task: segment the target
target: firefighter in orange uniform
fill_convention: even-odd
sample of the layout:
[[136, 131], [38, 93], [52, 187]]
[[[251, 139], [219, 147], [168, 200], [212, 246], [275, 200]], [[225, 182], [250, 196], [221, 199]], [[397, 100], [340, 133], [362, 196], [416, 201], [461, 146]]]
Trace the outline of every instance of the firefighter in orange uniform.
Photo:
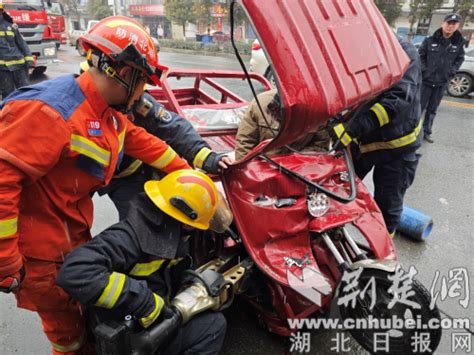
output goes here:
[[0, 116], [0, 292], [15, 292], [19, 307], [38, 312], [45, 332], [55, 354], [78, 354], [87, 352], [85, 325], [80, 306], [55, 284], [56, 275], [66, 255], [75, 248], [91, 239], [90, 230], [93, 214], [92, 193], [109, 183], [124, 154], [130, 155], [166, 173], [190, 167], [166, 143], [135, 126], [124, 115], [142, 95], [145, 83], [159, 84], [159, 77], [164, 67], [160, 66], [152, 39], [138, 23], [126, 17], [116, 16], [101, 20], [83, 39], [84, 46], [88, 51], [88, 61], [92, 69], [78, 77], [66, 76], [20, 89], [2, 103]]

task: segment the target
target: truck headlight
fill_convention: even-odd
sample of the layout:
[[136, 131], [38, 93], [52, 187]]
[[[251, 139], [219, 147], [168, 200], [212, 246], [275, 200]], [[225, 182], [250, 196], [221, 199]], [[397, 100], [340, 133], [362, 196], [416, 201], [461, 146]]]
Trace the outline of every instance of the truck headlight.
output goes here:
[[44, 48], [44, 50], [43, 51], [45, 56], [50, 57], [55, 56], [56, 54], [56, 49], [55, 47], [52, 47], [48, 48]]
[[320, 217], [322, 216], [329, 210], [330, 206], [329, 200], [327, 196], [323, 193], [320, 193], [314, 192], [307, 195], [307, 205], [309, 213], [314, 217]]

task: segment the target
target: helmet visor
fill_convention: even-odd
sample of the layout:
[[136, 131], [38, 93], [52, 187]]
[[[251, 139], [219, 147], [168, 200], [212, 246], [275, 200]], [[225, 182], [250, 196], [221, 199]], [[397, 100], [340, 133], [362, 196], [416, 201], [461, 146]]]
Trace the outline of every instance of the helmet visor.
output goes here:
[[169, 68], [157, 64], [156, 67], [150, 64], [145, 56], [139, 52], [134, 44], [129, 44], [121, 53], [117, 54], [112, 54], [111, 56], [114, 61], [123, 62], [128, 62], [132, 63], [137, 66], [141, 69], [144, 70], [148, 77], [147, 83], [151, 85], [157, 85], [161, 86], [161, 82], [160, 79], [163, 72]]

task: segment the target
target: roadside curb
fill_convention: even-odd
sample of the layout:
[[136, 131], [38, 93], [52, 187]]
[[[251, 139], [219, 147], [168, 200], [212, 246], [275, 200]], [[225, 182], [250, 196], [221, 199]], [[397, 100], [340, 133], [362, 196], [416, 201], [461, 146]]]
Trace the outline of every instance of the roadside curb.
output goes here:
[[[235, 57], [235, 53], [216, 52], [204, 51], [186, 49], [182, 49], [167, 47], [161, 47], [160, 50], [160, 54], [161, 52], [168, 53], [179, 53], [196, 55], [211, 56], [215, 56], [234, 59]], [[241, 54], [241, 57], [245, 60], [250, 60], [251, 56], [252, 55]]]
[[474, 103], [464, 102], [453, 101], [444, 99], [440, 102], [448, 106], [465, 108], [470, 109], [474, 109]]

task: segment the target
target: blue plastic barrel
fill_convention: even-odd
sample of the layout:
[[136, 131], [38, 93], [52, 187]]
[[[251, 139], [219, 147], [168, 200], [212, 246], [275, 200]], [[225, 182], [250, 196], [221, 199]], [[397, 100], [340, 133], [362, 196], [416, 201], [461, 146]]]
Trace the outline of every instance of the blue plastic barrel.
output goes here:
[[433, 219], [429, 216], [408, 206], [404, 205], [400, 223], [399, 222], [398, 231], [416, 240], [421, 241], [425, 240], [429, 235], [432, 229], [433, 225]]
[[203, 35], [202, 38], [202, 42], [205, 44], [214, 42], [213, 41], [213, 36], [209, 35]]

